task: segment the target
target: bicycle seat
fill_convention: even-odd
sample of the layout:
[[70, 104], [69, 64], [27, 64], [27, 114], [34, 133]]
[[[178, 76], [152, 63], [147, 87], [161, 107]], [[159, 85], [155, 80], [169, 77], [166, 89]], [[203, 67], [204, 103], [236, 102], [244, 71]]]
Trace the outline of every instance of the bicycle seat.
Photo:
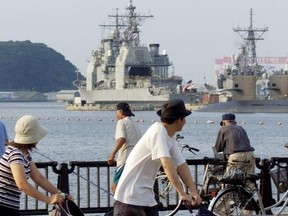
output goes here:
[[220, 181], [221, 182], [225, 184], [240, 185], [245, 185], [245, 173], [241, 170], [236, 168], [234, 169], [230, 169], [227, 171], [225, 173]]
[[204, 157], [203, 159], [209, 163], [216, 164], [221, 163], [225, 163], [226, 165], [226, 161], [225, 161], [222, 159], [217, 158], [213, 157], [214, 158], [210, 157]]
[[260, 179], [260, 174], [247, 174], [246, 176], [246, 180], [253, 182], [255, 182]]
[[220, 182], [225, 184], [236, 185], [240, 185], [244, 186], [245, 184], [246, 183], [242, 180], [240, 179], [220, 179]]

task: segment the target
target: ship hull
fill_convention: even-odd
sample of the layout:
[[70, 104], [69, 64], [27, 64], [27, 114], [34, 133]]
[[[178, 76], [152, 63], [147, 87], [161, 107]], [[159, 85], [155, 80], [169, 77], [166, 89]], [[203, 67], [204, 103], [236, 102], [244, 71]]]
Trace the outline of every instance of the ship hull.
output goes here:
[[288, 113], [288, 100], [253, 100], [249, 101], [233, 101], [222, 103], [211, 104], [204, 106], [197, 110], [197, 111], [202, 112], [219, 112], [226, 113], [230, 112], [235, 113]]
[[88, 104], [114, 104], [120, 101], [124, 101], [132, 103], [146, 103], [161, 104], [165, 101], [176, 98], [181, 99], [186, 103], [190, 103], [192, 100], [191, 96], [188, 94], [180, 94], [162, 93], [160, 90], [158, 93], [152, 92], [148, 89], [142, 88], [138, 88], [140, 89], [132, 89], [110, 90], [112, 89], [104, 90], [84, 91], [80, 91], [81, 96], [81, 100]]

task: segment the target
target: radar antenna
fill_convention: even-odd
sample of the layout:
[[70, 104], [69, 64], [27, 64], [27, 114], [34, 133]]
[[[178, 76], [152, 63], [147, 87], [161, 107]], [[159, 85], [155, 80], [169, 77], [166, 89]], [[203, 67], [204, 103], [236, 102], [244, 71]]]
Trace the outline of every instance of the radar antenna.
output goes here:
[[111, 17], [115, 18], [115, 24], [107, 25], [104, 24], [99, 26], [106, 28], [112, 28], [114, 29], [113, 36], [113, 41], [115, 48], [116, 46], [119, 51], [120, 45], [121, 47], [122, 42], [124, 42], [129, 46], [139, 46], [140, 44], [140, 38], [139, 34], [140, 34], [139, 26], [141, 26], [141, 22], [148, 18], [152, 18], [154, 16], [152, 15], [140, 15], [136, 13], [135, 12], [136, 7], [132, 4], [132, 0], [130, 0], [130, 1], [127, 7], [126, 6], [127, 14], [125, 15], [119, 15], [118, 13], [118, 9], [116, 9], [116, 14], [114, 15], [109, 15], [109, 17]]
[[120, 18], [126, 19], [127, 27], [124, 31], [123, 34], [124, 39], [126, 43], [131, 46], [139, 46], [140, 44], [140, 39], [139, 32], [140, 34], [139, 26], [141, 26], [141, 22], [148, 18], [152, 18], [154, 16], [152, 15], [140, 15], [135, 13], [135, 11], [136, 7], [132, 4], [132, 0], [130, 0], [130, 1], [127, 7], [126, 6], [127, 14], [128, 15], [119, 15]]
[[[243, 73], [249, 73], [255, 75], [260, 75], [260, 66], [258, 65], [256, 53], [256, 41], [260, 40], [264, 40], [265, 39], [261, 37], [267, 30], [268, 32], [268, 27], [262, 28], [253, 28], [253, 11], [254, 10], [250, 9], [250, 25], [248, 28], [244, 28], [236, 27], [238, 28], [233, 28], [233, 31], [238, 33], [243, 39], [245, 43], [245, 44], [242, 48], [241, 57], [241, 61], [238, 66], [242, 74]], [[256, 72], [258, 74], [253, 74]]]

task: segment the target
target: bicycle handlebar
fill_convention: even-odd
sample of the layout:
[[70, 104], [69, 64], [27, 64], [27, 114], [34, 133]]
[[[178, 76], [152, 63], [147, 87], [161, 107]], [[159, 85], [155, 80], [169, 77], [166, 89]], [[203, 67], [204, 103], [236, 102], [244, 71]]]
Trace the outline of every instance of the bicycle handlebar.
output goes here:
[[274, 168], [272, 167], [277, 166], [281, 168], [288, 168], [288, 166], [282, 165], [279, 161], [275, 161], [273, 157], [271, 160], [268, 161], [273, 165], [269, 168]]
[[[185, 147], [185, 149], [189, 149], [187, 150], [194, 154], [196, 153], [194, 152], [199, 152], [199, 149], [192, 147], [187, 144], [182, 145], [184, 144], [180, 145], [182, 147], [182, 151]], [[176, 137], [176, 141], [178, 141], [180, 139], [184, 139], [184, 136], [182, 136], [179, 134], [177, 134]]]
[[186, 144], [186, 145], [183, 146], [183, 148], [187, 148], [189, 151], [193, 153], [193, 151], [199, 152], [199, 149], [192, 147]]
[[191, 214], [193, 214], [193, 211], [190, 205], [189, 205], [184, 201], [181, 202], [186, 206], [186, 207]]
[[182, 136], [179, 134], [176, 135], [176, 140], [178, 141], [180, 139], [184, 139], [184, 136]]

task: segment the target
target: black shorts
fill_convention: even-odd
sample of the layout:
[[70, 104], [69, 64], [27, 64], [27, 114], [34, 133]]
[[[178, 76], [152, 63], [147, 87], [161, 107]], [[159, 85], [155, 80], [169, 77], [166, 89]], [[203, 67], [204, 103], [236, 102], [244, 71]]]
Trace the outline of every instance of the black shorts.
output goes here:
[[115, 201], [114, 206], [114, 212], [113, 216], [159, 216], [157, 206], [149, 207], [132, 205], [119, 202], [120, 201]]

